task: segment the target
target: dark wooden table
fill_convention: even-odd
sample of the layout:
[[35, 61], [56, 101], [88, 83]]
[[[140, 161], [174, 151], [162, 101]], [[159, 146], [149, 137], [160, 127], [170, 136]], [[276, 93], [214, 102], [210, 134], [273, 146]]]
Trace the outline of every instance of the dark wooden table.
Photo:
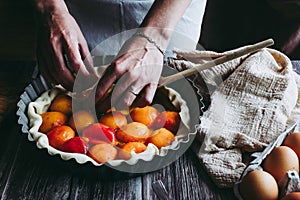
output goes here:
[[0, 62], [0, 143], [0, 189], [1, 199], [32, 199], [36, 200], [45, 199], [128, 199], [158, 199], [151, 186], [152, 181], [160, 180], [164, 183], [169, 194], [170, 199], [235, 199], [232, 189], [218, 189], [210, 179], [191, 150], [189, 150], [181, 157], [176, 161], [164, 168], [157, 171], [145, 174], [137, 174], [133, 175], [119, 172], [107, 168], [103, 168], [104, 173], [90, 166], [80, 167], [71, 161], [63, 161], [58, 157], [49, 156], [45, 151], [37, 148], [34, 142], [28, 142], [26, 135], [21, 132], [20, 127], [17, 122], [16, 110], [17, 108], [16, 104], [25, 87], [31, 82], [31, 76], [35, 63], [31, 62]]

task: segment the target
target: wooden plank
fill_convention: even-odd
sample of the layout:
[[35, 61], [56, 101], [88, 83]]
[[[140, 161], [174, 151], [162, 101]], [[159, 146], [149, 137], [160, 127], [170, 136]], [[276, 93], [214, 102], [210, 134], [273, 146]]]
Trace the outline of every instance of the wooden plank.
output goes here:
[[171, 166], [175, 164], [174, 163], [154, 172], [150, 172], [147, 174], [143, 176], [143, 195], [144, 199], [154, 199], [152, 200], [158, 199], [158, 196], [155, 194], [153, 189], [152, 188], [152, 183], [155, 181], [161, 180], [165, 186], [168, 193], [170, 199], [173, 199], [175, 193], [175, 189], [173, 186], [172, 181], [176, 178], [172, 177], [172, 170]]
[[[75, 170], [71, 169], [74, 163], [67, 164], [67, 162], [62, 160], [58, 157], [53, 157], [49, 155], [43, 150], [38, 149], [33, 142], [28, 142], [26, 136], [21, 134], [19, 128], [12, 125], [16, 123], [12, 120], [9, 126], [11, 130], [7, 131], [7, 136], [13, 136], [8, 139], [3, 141], [7, 144], [16, 144], [4, 146], [8, 149], [1, 152], [5, 155], [1, 155], [0, 169], [3, 174], [0, 179], [0, 191], [2, 195], [2, 199], [74, 199], [121, 199], [125, 197], [129, 199], [142, 199], [141, 192], [142, 190], [141, 177], [126, 179], [120, 177], [120, 180], [113, 179], [114, 174], [106, 174], [112, 177], [110, 181], [102, 179], [101, 174], [92, 176], [94, 174], [85, 175], [87, 168], [80, 170]], [[118, 173], [113, 171], [107, 171], [111, 173]]]
[[[6, 133], [15, 136], [14, 141], [8, 141], [9, 146], [16, 149], [13, 159], [6, 159], [0, 162], [3, 163], [7, 163], [9, 174], [8, 172], [5, 185], [2, 191], [2, 199], [65, 199], [68, 197], [70, 177], [65, 175], [64, 171], [57, 167], [51, 165], [48, 159], [45, 155], [43, 151], [37, 149], [34, 143], [30, 142], [27, 142], [25, 135], [21, 135], [20, 130], [17, 126], [13, 126], [12, 130]], [[8, 157], [12, 154], [8, 153], [4, 157]]]
[[236, 199], [231, 189], [219, 189], [210, 179], [200, 164], [192, 151], [188, 150], [187, 152], [176, 161], [170, 165], [158, 171], [150, 173], [143, 177], [143, 197], [146, 199], [157, 199], [159, 198], [155, 195], [151, 185], [153, 181], [160, 180], [163, 182], [169, 194], [169, 199], [192, 199], [190, 200], [199, 199], [225, 199], [232, 200]]
[[232, 200], [236, 199], [231, 189], [220, 189], [213, 183], [204, 170], [198, 160], [195, 154], [190, 149], [178, 160], [178, 164], [174, 166], [174, 172], [176, 176], [176, 180], [172, 182], [174, 182], [174, 187], [177, 188], [176, 195], [175, 199], [196, 199], [194, 198], [201, 199], [225, 199]]

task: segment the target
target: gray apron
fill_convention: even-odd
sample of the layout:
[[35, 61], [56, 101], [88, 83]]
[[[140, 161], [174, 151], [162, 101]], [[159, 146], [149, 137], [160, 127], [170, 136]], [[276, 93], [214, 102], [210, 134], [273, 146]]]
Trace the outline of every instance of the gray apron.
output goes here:
[[[98, 51], [107, 52], [104, 54], [115, 54], [119, 49], [125, 40], [132, 35], [135, 31], [134, 29], [139, 27], [145, 16], [155, 0], [66, 0], [66, 3], [70, 12], [76, 20], [80, 27], [87, 41], [91, 51], [98, 47]], [[206, 0], [193, 0], [191, 4], [180, 21], [175, 30], [169, 45], [168, 49], [178, 48], [181, 49], [191, 50], [195, 49], [199, 39], [201, 29], [201, 25], [206, 3]], [[126, 34], [116, 37], [116, 34], [124, 33], [124, 30]], [[105, 41], [110, 38], [114, 38], [113, 40]]]

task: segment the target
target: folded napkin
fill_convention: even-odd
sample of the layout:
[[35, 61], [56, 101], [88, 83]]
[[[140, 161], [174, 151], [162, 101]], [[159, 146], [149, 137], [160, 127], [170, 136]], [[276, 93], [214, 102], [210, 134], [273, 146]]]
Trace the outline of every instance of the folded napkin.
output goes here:
[[[193, 148], [203, 166], [217, 186], [222, 187], [232, 187], [239, 179], [247, 164], [251, 152], [261, 151], [281, 133], [284, 131], [288, 124], [294, 121], [300, 117], [300, 78], [292, 68], [291, 61], [282, 53], [272, 49], [265, 48], [253, 54], [244, 56], [228, 62], [200, 72], [199, 74], [189, 77], [199, 89], [204, 98], [204, 102], [208, 107], [201, 118], [201, 122], [198, 128], [198, 141], [195, 142]], [[199, 63], [205, 62], [210, 59], [232, 53], [232, 51], [221, 53], [206, 51], [200, 51], [186, 52], [175, 50], [180, 59], [169, 59], [169, 65], [174, 68], [181, 71], [194, 66]]]

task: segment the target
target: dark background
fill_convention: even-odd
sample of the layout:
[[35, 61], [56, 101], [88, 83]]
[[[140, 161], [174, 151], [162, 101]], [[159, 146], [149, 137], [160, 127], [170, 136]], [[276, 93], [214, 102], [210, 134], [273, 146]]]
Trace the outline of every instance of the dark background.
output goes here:
[[[276, 44], [272, 47], [281, 51], [287, 55], [292, 59], [300, 59], [300, 0], [291, 0], [287, 1], [281, 0], [254, 0], [250, 1], [228, 0], [208, 0], [202, 30], [202, 34], [200, 40], [200, 44], [208, 50], [223, 51], [235, 48], [243, 45], [250, 44], [269, 38], [273, 38]], [[0, 60], [35, 60], [35, 38], [33, 10], [28, 0], [0, 0]]]

